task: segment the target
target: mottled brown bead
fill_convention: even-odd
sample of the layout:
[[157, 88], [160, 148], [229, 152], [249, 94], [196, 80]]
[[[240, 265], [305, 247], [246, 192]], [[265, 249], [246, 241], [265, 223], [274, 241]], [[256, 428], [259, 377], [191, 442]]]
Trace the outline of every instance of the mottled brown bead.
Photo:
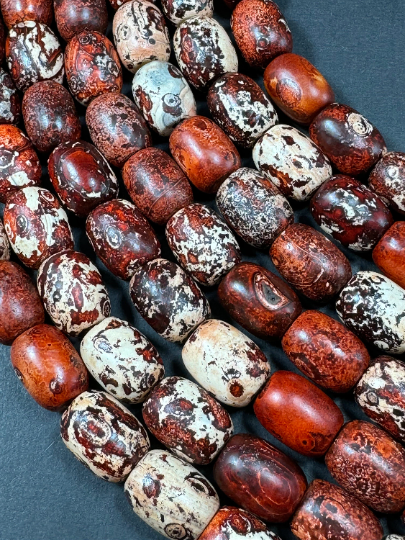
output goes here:
[[0, 65], [4, 65], [3, 64], [5, 57], [5, 50], [6, 34], [6, 30], [3, 21], [2, 17], [0, 15]]
[[343, 393], [349, 391], [358, 381], [368, 366], [370, 358], [368, 351], [360, 339], [339, 322], [325, 314], [314, 310], [308, 310], [298, 317], [287, 331], [282, 340], [282, 347], [289, 360], [308, 377], [313, 380], [316, 384], [336, 393]]
[[0, 261], [0, 343], [10, 345], [14, 340], [18, 336], [31, 327], [44, 322], [45, 314], [44, 309], [36, 288], [27, 273], [18, 265], [9, 261]]
[[193, 203], [193, 195], [191, 187], [186, 176], [177, 164], [167, 153], [160, 149], [151, 147], [140, 151], [126, 162], [122, 170], [122, 178], [130, 196], [141, 212], [151, 221], [160, 225], [165, 225], [170, 218], [179, 210]]
[[384, 235], [373, 250], [372, 255], [374, 262], [382, 272], [392, 280], [405, 289], [405, 221], [398, 221], [393, 224]]
[[380, 428], [368, 422], [356, 420], [345, 425], [325, 457], [326, 464], [334, 479], [346, 490], [376, 511], [387, 513], [395, 513], [401, 511], [405, 505], [405, 449]]
[[379, 521], [369, 509], [354, 497], [351, 496], [341, 488], [326, 481], [317, 479], [311, 483], [294, 516], [291, 525], [291, 529], [295, 536], [301, 540], [381, 540], [383, 530]]
[[52, 0], [0, 0], [0, 4], [3, 18], [6, 25], [9, 29], [16, 24], [24, 21], [31, 20], [43, 23], [49, 26], [53, 23], [53, 4]]
[[193, 184], [200, 190], [206, 193], [215, 193], [226, 178], [241, 166], [241, 159], [235, 146], [223, 131], [211, 120], [202, 116], [195, 116], [185, 120], [175, 128], [170, 137], [170, 150], [174, 158]]
[[[19, 124], [21, 117], [21, 100], [14, 83], [10, 75], [4, 69], [0, 68], [0, 124]], [[1, 57], [1, 52], [0, 55], [0, 65], [2, 64]], [[1, 31], [0, 33], [0, 40], [1, 38]]]
[[368, 182], [369, 187], [394, 210], [401, 214], [405, 214], [405, 153], [397, 152], [389, 152], [382, 157], [372, 171], [369, 177]]
[[245, 434], [239, 434], [233, 436], [222, 451], [214, 466], [214, 479], [221, 490], [237, 504], [246, 510], [269, 522], [277, 523], [286, 521], [291, 517], [304, 494], [307, 487], [307, 482], [303, 472], [297, 464], [286, 455], [266, 441], [256, 436]]
[[270, 256], [273, 263], [283, 278], [300, 292], [312, 300], [326, 302], [338, 294], [349, 280], [352, 274], [350, 263], [344, 254], [328, 239], [321, 233], [306, 224], [296, 223], [291, 225], [278, 236], [270, 250]]
[[77, 396], [88, 389], [88, 375], [87, 370], [81, 358], [67, 337], [58, 329], [50, 325], [40, 324], [26, 331], [15, 340], [11, 349], [11, 362], [17, 376], [33, 399], [40, 405], [48, 410], [57, 411], [62, 409]]
[[107, 11], [106, 0], [54, 0], [55, 20], [60, 35], [65, 41], [69, 41], [75, 35], [85, 30], [97, 31], [103, 34], [106, 31], [108, 23], [108, 15]]

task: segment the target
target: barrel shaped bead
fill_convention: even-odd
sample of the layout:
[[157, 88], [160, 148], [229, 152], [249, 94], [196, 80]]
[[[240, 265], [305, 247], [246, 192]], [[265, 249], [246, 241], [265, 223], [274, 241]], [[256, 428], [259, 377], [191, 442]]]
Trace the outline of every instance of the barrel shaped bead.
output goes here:
[[388, 152], [379, 160], [369, 176], [368, 185], [374, 192], [394, 210], [401, 214], [405, 214], [405, 153], [401, 152]]
[[405, 288], [405, 222], [401, 221], [396, 221], [385, 233], [375, 247], [372, 253], [373, 261], [382, 272], [389, 278], [403, 288]]

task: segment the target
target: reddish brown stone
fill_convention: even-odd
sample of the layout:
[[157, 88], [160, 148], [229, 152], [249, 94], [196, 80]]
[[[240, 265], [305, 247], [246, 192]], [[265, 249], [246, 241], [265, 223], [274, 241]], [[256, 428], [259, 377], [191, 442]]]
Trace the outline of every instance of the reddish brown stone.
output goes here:
[[[21, 117], [21, 100], [10, 74], [0, 67], [0, 124], [19, 124]], [[0, 65], [2, 64], [1, 55], [1, 29], [0, 32]], [[0, 22], [0, 30], [1, 28], [1, 20]]]
[[55, 19], [59, 33], [65, 41], [69, 41], [75, 35], [85, 30], [93, 31], [97, 31], [104, 34], [107, 28], [108, 22], [108, 15], [107, 11], [106, 0], [54, 0]]
[[382, 157], [372, 171], [369, 177], [368, 182], [369, 187], [385, 202], [394, 210], [405, 215], [405, 153], [397, 152], [389, 152]]
[[24, 21], [31, 20], [43, 23], [49, 26], [53, 23], [53, 4], [52, 0], [0, 0], [1, 11], [5, 24], [9, 29], [16, 24]]
[[5, 57], [5, 50], [6, 34], [6, 30], [3, 21], [2, 17], [0, 15], [0, 65], [4, 65], [3, 64]]
[[383, 273], [392, 280], [405, 289], [405, 221], [398, 221], [393, 224], [384, 235], [373, 250], [372, 256], [374, 262]]

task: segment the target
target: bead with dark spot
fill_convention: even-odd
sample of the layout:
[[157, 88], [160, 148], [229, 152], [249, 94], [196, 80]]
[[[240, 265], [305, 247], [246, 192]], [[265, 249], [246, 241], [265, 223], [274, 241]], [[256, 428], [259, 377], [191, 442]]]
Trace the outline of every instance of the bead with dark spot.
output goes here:
[[167, 19], [175, 25], [179, 24], [185, 20], [192, 18], [198, 15], [204, 15], [212, 18], [214, 11], [214, 4], [213, 0], [162, 0], [161, 3], [163, 12]]

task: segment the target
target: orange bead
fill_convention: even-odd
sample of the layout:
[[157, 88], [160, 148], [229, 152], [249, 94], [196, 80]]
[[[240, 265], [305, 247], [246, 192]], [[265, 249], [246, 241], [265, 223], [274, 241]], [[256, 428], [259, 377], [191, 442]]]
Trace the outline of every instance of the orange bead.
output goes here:
[[373, 261], [384, 274], [400, 286], [405, 289], [405, 221], [398, 221], [392, 225], [377, 244], [372, 253]]

